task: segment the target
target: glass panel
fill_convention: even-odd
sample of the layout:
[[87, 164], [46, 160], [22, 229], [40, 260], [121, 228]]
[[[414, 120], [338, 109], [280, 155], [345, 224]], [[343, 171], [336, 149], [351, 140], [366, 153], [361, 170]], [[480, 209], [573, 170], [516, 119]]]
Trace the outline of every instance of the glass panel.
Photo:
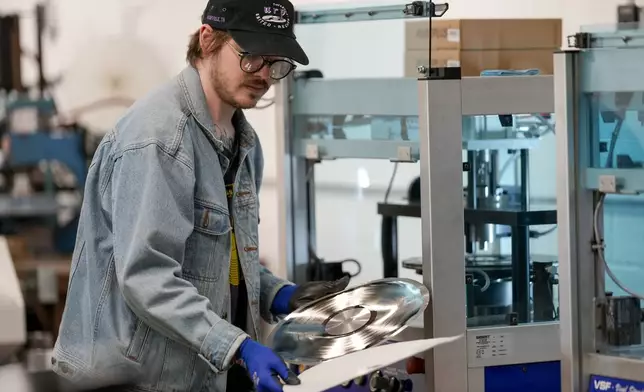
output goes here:
[[303, 139], [368, 140], [375, 140], [408, 141], [418, 142], [418, 116], [375, 116], [353, 115], [311, 116], [295, 116], [294, 123], [297, 137]]
[[[464, 119], [476, 132], [470, 132], [472, 140], [496, 140], [483, 150], [463, 151], [463, 159], [470, 163], [471, 171], [464, 173], [463, 181], [465, 214], [468, 225], [466, 240], [467, 253], [464, 257], [466, 280], [468, 325], [472, 327], [557, 320], [558, 314], [555, 167], [555, 139], [550, 115], [513, 116], [512, 123], [503, 129], [499, 115]], [[387, 193], [387, 204], [418, 205], [407, 192], [420, 173], [418, 164], [394, 164], [384, 161], [347, 159], [335, 161], [325, 161], [315, 166], [316, 220], [318, 257], [325, 259], [328, 270], [356, 272], [356, 263], [348, 262], [341, 265], [327, 265], [331, 262], [355, 258], [361, 263], [362, 272], [353, 279], [354, 285], [383, 277], [382, 218], [376, 212], [377, 204], [383, 202]], [[421, 280], [421, 264], [420, 218], [397, 217], [398, 275]], [[340, 126], [334, 131], [327, 126], [331, 118], [322, 118], [319, 124], [325, 124], [311, 139], [338, 138], [338, 128], [349, 138], [370, 140], [372, 118], [343, 116], [335, 124]], [[534, 143], [516, 149], [507, 149], [506, 139], [494, 139], [503, 132], [514, 140], [528, 140]], [[403, 141], [399, 128], [388, 137]], [[391, 191], [386, 191], [391, 180]], [[395, 166], [397, 173], [392, 181]]]
[[[609, 59], [618, 56], [641, 56], [641, 49], [610, 49], [624, 47], [641, 48], [642, 32], [634, 29], [620, 30], [604, 26], [585, 29], [600, 33], [594, 34], [593, 46], [602, 50], [590, 50], [581, 58], [582, 86], [580, 128], [588, 133], [580, 134], [581, 147], [586, 153], [579, 164], [598, 169], [632, 169], [605, 172], [626, 182], [624, 186], [641, 186], [627, 182], [628, 173], [637, 173], [644, 163], [644, 97], [636, 82], [642, 80], [642, 68], [629, 68], [634, 62], [615, 60], [616, 68], [610, 66]], [[604, 353], [644, 359], [644, 347], [642, 343], [642, 303], [636, 297], [644, 293], [644, 264], [641, 255], [644, 250], [644, 196], [622, 195], [606, 195], [603, 204], [602, 219], [596, 222], [599, 226], [593, 227], [605, 242], [603, 257], [597, 258], [598, 267], [606, 270], [603, 286], [596, 285], [596, 291], [604, 289], [608, 295], [597, 300], [600, 305], [595, 319], [599, 327], [595, 335], [598, 349]], [[593, 266], [586, 260], [578, 260], [582, 268]]]
[[[337, 114], [326, 116], [295, 116], [294, 121], [296, 136], [301, 139], [372, 140], [419, 141], [419, 125], [417, 116], [378, 116]], [[477, 116], [465, 117], [463, 121], [463, 141], [480, 140], [534, 140], [554, 131], [552, 118], [550, 114], [528, 115]]]
[[[466, 228], [466, 270], [468, 326], [472, 327], [557, 320], [558, 316], [556, 223], [554, 140], [553, 117], [547, 113], [542, 115], [482, 116], [466, 118], [463, 123], [469, 126], [463, 130], [469, 137], [463, 160], [469, 163], [469, 170], [464, 175], [464, 197]], [[484, 145], [473, 141], [489, 141]]]
[[463, 118], [463, 141], [474, 140], [535, 139], [539, 138], [553, 132], [554, 128], [554, 123], [551, 114], [523, 114], [519, 115], [470, 116]]
[[594, 168], [621, 168], [625, 169], [642, 167], [644, 162], [644, 104], [642, 92], [603, 92], [586, 94], [583, 99], [588, 102], [590, 119], [589, 125], [591, 130], [590, 141], [590, 166]]
[[612, 279], [608, 271], [606, 275], [605, 286], [607, 292], [613, 294], [607, 298], [605, 330], [606, 341], [608, 346], [603, 350], [609, 353], [631, 357], [644, 358], [644, 349], [642, 335], [641, 320], [642, 314], [640, 300], [632, 297], [619, 286], [629, 290], [631, 294], [644, 295], [644, 263], [641, 256], [644, 252], [644, 227], [641, 223], [644, 219], [644, 196], [608, 195], [604, 203], [603, 224], [605, 244], [604, 258], [608, 269], [616, 279]]

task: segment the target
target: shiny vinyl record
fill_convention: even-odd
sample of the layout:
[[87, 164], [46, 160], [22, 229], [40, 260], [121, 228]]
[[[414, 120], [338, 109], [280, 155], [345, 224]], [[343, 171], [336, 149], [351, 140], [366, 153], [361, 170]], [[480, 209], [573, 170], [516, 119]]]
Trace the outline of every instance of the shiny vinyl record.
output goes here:
[[375, 281], [318, 299], [296, 310], [279, 323], [269, 337], [269, 346], [288, 363], [311, 366], [321, 362], [378, 345], [402, 331], [410, 320], [423, 312], [429, 302], [429, 291], [420, 283], [410, 279], [388, 278]]

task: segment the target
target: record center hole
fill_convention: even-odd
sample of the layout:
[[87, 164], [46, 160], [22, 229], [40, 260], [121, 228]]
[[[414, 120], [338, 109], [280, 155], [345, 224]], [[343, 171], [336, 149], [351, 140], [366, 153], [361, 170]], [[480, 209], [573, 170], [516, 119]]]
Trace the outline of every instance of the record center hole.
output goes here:
[[341, 310], [332, 315], [325, 323], [325, 329], [327, 334], [335, 336], [350, 334], [366, 326], [371, 320], [373, 315], [371, 311], [361, 306], [356, 306]]

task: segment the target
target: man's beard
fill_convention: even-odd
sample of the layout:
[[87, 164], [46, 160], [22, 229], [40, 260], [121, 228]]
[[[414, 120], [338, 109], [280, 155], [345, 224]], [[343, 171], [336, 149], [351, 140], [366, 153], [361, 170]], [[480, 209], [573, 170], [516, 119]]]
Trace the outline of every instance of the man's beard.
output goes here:
[[[213, 82], [213, 87], [219, 98], [225, 103], [237, 109], [250, 109], [254, 108], [261, 97], [258, 97], [256, 101], [251, 104], [238, 102], [234, 97], [233, 93], [230, 90], [226, 89], [227, 86], [225, 82], [226, 80], [225, 76], [221, 74], [215, 66], [212, 71], [211, 79]], [[245, 85], [249, 85], [259, 87], [260, 83], [264, 87], [265, 83], [262, 81], [244, 81], [246, 82], [239, 87], [244, 87]]]

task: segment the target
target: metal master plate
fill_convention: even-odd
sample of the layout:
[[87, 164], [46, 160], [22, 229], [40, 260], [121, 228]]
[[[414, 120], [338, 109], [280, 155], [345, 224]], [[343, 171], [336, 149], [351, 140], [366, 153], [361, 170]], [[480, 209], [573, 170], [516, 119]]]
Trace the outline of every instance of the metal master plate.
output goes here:
[[407, 323], [426, 308], [429, 302], [429, 291], [420, 283], [410, 279], [388, 278], [348, 289], [312, 302], [290, 314], [278, 324], [269, 337], [269, 346], [288, 363], [311, 366], [327, 360], [372, 347], [384, 342], [407, 327]]

